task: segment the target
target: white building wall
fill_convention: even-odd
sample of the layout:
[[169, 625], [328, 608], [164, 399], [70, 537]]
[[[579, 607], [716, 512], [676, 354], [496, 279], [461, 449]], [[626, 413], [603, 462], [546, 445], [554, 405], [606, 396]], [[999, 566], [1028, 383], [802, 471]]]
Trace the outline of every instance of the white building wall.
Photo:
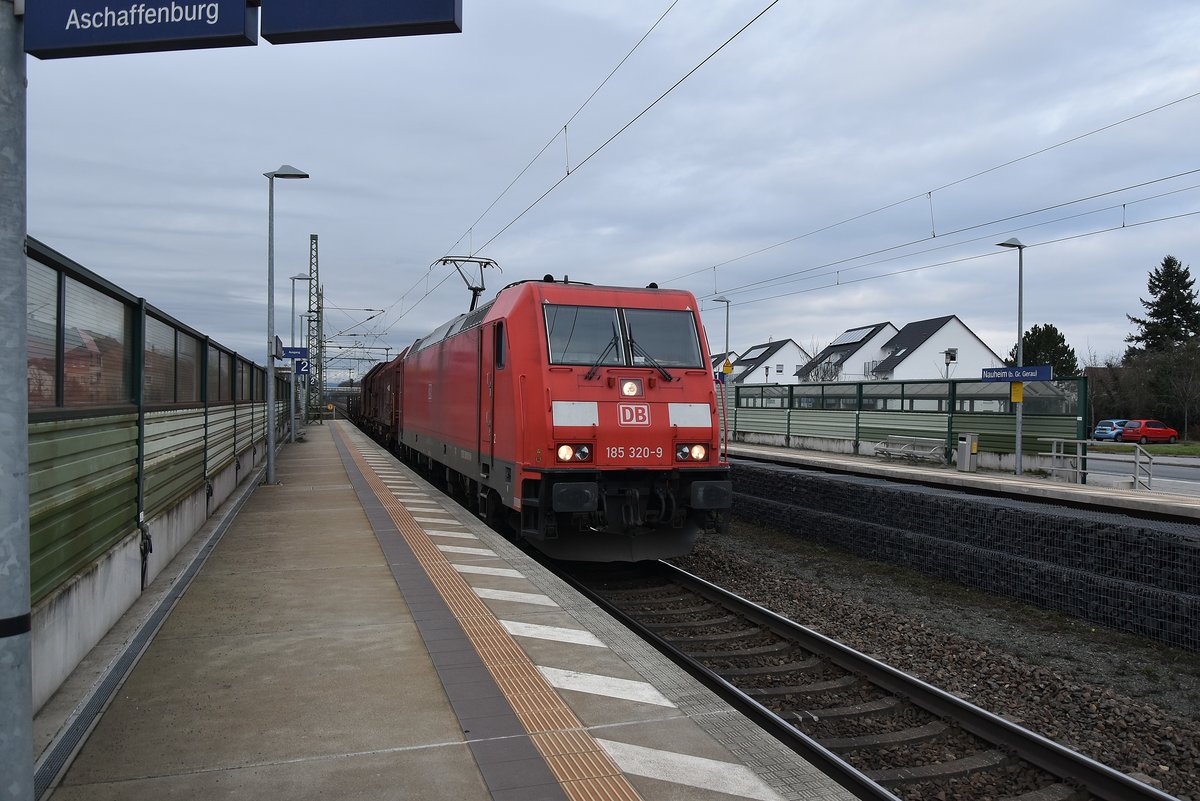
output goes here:
[[[954, 318], [898, 364], [893, 373], [893, 380], [968, 379], [979, 379], [983, 368], [1003, 366], [1002, 360], [988, 348], [958, 319]], [[958, 348], [957, 362], [946, 365], [944, 352], [950, 348]]]
[[[783, 346], [764, 363], [740, 379], [739, 383], [744, 385], [770, 383], [785, 384], [791, 384], [796, 382], [795, 373], [799, 367], [807, 363], [811, 358], [795, 341], [790, 341]], [[777, 370], [782, 365], [782, 371]]]
[[898, 332], [894, 325], [888, 324], [877, 334], [866, 341], [858, 350], [851, 354], [841, 366], [839, 381], [877, 381], [877, 377], [865, 369], [868, 365], [881, 363], [887, 355], [882, 349], [883, 345], [892, 339]]

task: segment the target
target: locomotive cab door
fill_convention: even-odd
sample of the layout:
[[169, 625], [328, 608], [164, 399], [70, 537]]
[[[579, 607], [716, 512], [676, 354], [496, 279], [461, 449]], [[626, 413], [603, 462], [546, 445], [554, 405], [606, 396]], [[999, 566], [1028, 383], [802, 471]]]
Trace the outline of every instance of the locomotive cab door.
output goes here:
[[389, 389], [389, 401], [391, 405], [390, 414], [391, 428], [389, 433], [393, 440], [393, 444], [398, 448], [401, 443], [400, 433], [403, 428], [403, 368], [398, 366], [392, 373]]
[[503, 320], [490, 323], [485, 326], [480, 352], [479, 408], [483, 412], [479, 417], [479, 430], [478, 434], [481, 477], [487, 482], [494, 468], [495, 445], [495, 427], [497, 370], [504, 369], [507, 358]]

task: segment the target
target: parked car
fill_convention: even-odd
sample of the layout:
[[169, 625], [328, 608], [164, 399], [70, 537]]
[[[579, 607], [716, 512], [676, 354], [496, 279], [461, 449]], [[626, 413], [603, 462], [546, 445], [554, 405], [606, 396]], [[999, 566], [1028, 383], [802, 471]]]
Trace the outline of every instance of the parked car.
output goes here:
[[1126, 421], [1120, 430], [1118, 440], [1126, 442], [1137, 442], [1143, 444], [1154, 442], [1159, 443], [1175, 443], [1178, 438], [1178, 431], [1157, 420], [1145, 419], [1134, 419]]
[[1115, 441], [1119, 439], [1120, 430], [1127, 421], [1126, 419], [1106, 419], [1098, 422], [1093, 432], [1093, 438], [1097, 440], [1106, 440]]

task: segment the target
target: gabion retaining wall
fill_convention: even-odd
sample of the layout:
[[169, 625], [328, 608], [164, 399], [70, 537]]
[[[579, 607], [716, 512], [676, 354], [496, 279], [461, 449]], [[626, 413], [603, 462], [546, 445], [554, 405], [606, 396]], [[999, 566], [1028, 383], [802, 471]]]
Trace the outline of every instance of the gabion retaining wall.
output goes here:
[[809, 472], [794, 468], [738, 464], [733, 467], [736, 514], [744, 519], [852, 550], [859, 554], [1072, 615], [1110, 627], [1143, 635], [1176, 647], [1200, 652], [1200, 526], [1140, 519], [1117, 514], [966, 494], [951, 490], [890, 483], [880, 479]]

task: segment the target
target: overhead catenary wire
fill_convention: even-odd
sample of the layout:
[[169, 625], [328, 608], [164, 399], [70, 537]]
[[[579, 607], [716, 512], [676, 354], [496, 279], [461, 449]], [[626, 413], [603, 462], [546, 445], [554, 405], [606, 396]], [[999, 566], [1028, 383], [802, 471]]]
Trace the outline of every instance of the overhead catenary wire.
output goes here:
[[[949, 260], [911, 267], [875, 275], [852, 278], [844, 281], [839, 279], [832, 283], [732, 303], [733, 306], [744, 306], [829, 289], [844, 287], [853, 284], [977, 260], [1000, 255], [996, 250], [987, 253], [977, 254]], [[1131, 223], [1123, 220], [1122, 224], [1086, 232], [1065, 236], [1025, 245], [1026, 249], [1091, 237], [1137, 227], [1192, 217], [1200, 215], [1200, 209]], [[828, 273], [817, 277], [826, 277]]]
[[[372, 335], [378, 337], [387, 336], [397, 323], [411, 312], [446, 282], [452, 274], [447, 274], [431, 288], [427, 288], [421, 296], [386, 325], [381, 332]], [[373, 319], [381, 314], [387, 314], [397, 305], [401, 303], [424, 282], [428, 280], [428, 271], [426, 271], [398, 298], [378, 314], [373, 315], [369, 319]]]
[[720, 45], [661, 94], [580, 161], [572, 171], [560, 177], [511, 220], [480, 246], [480, 250], [487, 247], [538, 205], [565, 181], [596, 156], [681, 85], [773, 8], [781, 0], [773, 0]]
[[[386, 311], [382, 310], [356, 310], [354, 311], [374, 311], [374, 313], [363, 319], [352, 322], [350, 327], [343, 329], [339, 332], [329, 336], [342, 336], [358, 327], [378, 317]], [[351, 310], [338, 307], [326, 304], [325, 309], [335, 309], [344, 313]], [[346, 317], [351, 317], [347, 313]]]
[[[1009, 218], [938, 234], [933, 216], [933, 193], [958, 185], [1182, 103], [1200, 96], [1199, 91], [1129, 116], [935, 187], [779, 242], [661, 282], [666, 285], [705, 272], [714, 272], [721, 267], [882, 212], [925, 197], [930, 205], [931, 233], [929, 237], [838, 262], [849, 261], [934, 238], [941, 238], [1002, 221]], [[590, 161], [776, 5], [779, 0], [773, 0], [707, 56], [557, 180], [480, 246], [470, 248], [473, 253], [485, 249], [543, 201], [571, 175]], [[465, 237], [474, 235], [474, 229], [567, 128], [648, 37], [676, 5], [677, 0], [670, 5], [619, 63], [598, 85], [574, 113], [456, 242], [456, 247]], [[445, 282], [444, 278], [389, 324], [385, 332], [391, 330], [398, 322]], [[408, 297], [426, 277], [425, 276], [389, 307], [389, 311]], [[1026, 212], [1016, 217], [1038, 213]], [[737, 288], [728, 291], [739, 292], [744, 290]]]
[[[1117, 209], [1123, 210], [1126, 206], [1200, 188], [1200, 184], [1159, 194], [1137, 200], [1045, 221], [1014, 230], [990, 233], [986, 235], [909, 253], [902, 254], [862, 264], [827, 272], [810, 274], [804, 278], [795, 278], [782, 283], [793, 283], [803, 280], [814, 280], [834, 275], [837, 279], [832, 283], [817, 288], [830, 288], [858, 282], [859, 279], [843, 280], [841, 274], [902, 259], [929, 254], [934, 252], [990, 240], [997, 237], [1077, 219]], [[1121, 225], [1112, 226], [1079, 235], [1073, 235], [1043, 241], [1037, 244], [1040, 246], [1147, 224], [1153, 222], [1161, 222], [1192, 215], [1191, 212], [1180, 215], [1173, 215], [1129, 224], [1123, 214]], [[868, 280], [875, 278], [902, 274], [935, 266], [943, 266], [956, 263], [962, 260], [951, 260], [943, 262], [871, 276]], [[775, 294], [732, 305], [742, 305], [801, 293], [808, 290], [803, 291]], [[754, 291], [753, 287], [736, 290], [727, 290], [721, 294], [736, 295]], [[813, 269], [820, 269], [825, 266], [835, 266], [851, 259], [832, 263]], [[977, 258], [982, 258], [996, 254], [991, 252], [986, 254], [982, 254]], [[701, 299], [711, 299], [711, 295]]]
[[[823, 277], [832, 274], [836, 275], [894, 261], [994, 239], [1001, 236], [1096, 215], [1104, 212], [1124, 209], [1128, 206], [1200, 188], [1198, 184], [1136, 200], [1057, 218], [1008, 231], [990, 233], [979, 237], [949, 243], [935, 247], [888, 257], [888, 258], [842, 268], [833, 272], [817, 273], [801, 278], [793, 278], [777, 283], [789, 283]], [[744, 289], [727, 290], [724, 294], [740, 294], [755, 290], [748, 288]], [[1133, 227], [1134, 224], [1127, 223], [1123, 216], [1122, 225], [1103, 230], [1117, 230], [1122, 227]], [[848, 259], [822, 266], [835, 266], [855, 259]], [[1040, 244], [1047, 244], [1072, 238], [1067, 236], [1065, 239], [1049, 240]], [[888, 252], [886, 248], [875, 253]]]
[[[510, 182], [458, 239], [445, 252], [452, 252], [471, 234], [474, 229], [553, 144], [561, 135], [565, 140], [568, 127], [647, 39], [677, 4], [679, 0], [673, 0], [668, 7], [600, 83], [593, 90], [578, 108]], [[470, 251], [472, 255], [476, 252], [472, 247]]]
[[[475, 253], [483, 250], [537, 205], [568, 177], [589, 161], [680, 85], [777, 4], [780, 0], [773, 0], [767, 6], [646, 107], [582, 160], [574, 169], [563, 176], [518, 215], [479, 247], [471, 246], [471, 252]], [[564, 130], [583, 110], [675, 6], [679, 0], [674, 0], [670, 5], [619, 63], [600, 83], [560, 129]], [[474, 228], [557, 139], [559, 131], [553, 136], [468, 229], [446, 252], [451, 251], [473, 232]], [[445, 277], [436, 285], [428, 290], [385, 328], [385, 333], [444, 283]], [[415, 284], [387, 308], [389, 312], [417, 288], [425, 276], [421, 277]]]
[[866, 218], [929, 196], [932, 209], [932, 194], [939, 191], [955, 186], [1062, 147], [1196, 98], [1200, 97], [1199, 91], [1140, 112], [1048, 146], [976, 172], [929, 190], [918, 192], [912, 195], [819, 227], [804, 233], [704, 267], [661, 281], [663, 285], [674, 283], [703, 273], [715, 271], [719, 268]]
[[[387, 335], [398, 322], [410, 313], [456, 273], [447, 272], [447, 274], [431, 288], [426, 290], [426, 292], [401, 313], [384, 328], [382, 335]], [[395, 307], [399, 300], [388, 309]]]
[[[740, 294], [761, 286], [797, 280], [797, 276], [914, 246], [937, 239], [943, 240], [956, 235], [1009, 222], [1066, 207], [1200, 173], [1198, 168], [1101, 192], [1028, 211], [962, 227], [936, 236], [926, 236], [825, 263], [780, 274], [764, 279], [723, 289], [722, 294]], [[1199, 188], [1200, 185], [1192, 185], [1097, 209], [1048, 221], [1053, 223], [1090, 215], [1160, 198]], [[946, 244], [920, 253], [963, 245], [977, 240], [966, 240]], [[909, 253], [896, 258], [920, 254]], [[1038, 223], [1034, 228], [1048, 223]], [[857, 266], [844, 269], [858, 269]]]

